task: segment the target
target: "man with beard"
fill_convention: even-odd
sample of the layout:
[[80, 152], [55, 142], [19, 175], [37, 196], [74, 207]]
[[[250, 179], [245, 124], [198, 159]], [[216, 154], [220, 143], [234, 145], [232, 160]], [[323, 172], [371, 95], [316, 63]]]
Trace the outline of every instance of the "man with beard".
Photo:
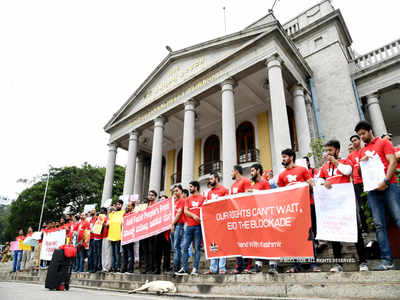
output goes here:
[[185, 217], [184, 213], [185, 201], [182, 196], [183, 189], [181, 185], [175, 185], [173, 189], [174, 198], [175, 202], [175, 215], [171, 229], [171, 233], [173, 237], [174, 257], [174, 262], [173, 260], [174, 268], [173, 272], [178, 272], [181, 268], [182, 246], [184, 234]]
[[185, 200], [185, 206], [184, 210], [186, 221], [186, 227], [184, 231], [183, 251], [182, 255], [183, 261], [183, 268], [176, 273], [176, 275], [188, 275], [187, 271], [188, 265], [188, 253], [189, 247], [194, 239], [195, 256], [194, 257], [194, 266], [192, 270], [191, 275], [198, 275], [198, 271], [197, 273], [201, 255], [200, 247], [202, 238], [202, 233], [200, 223], [200, 207], [204, 204], [205, 197], [200, 194], [200, 185], [198, 181], [191, 181], [189, 184], [189, 189], [191, 194], [192, 195]]
[[[236, 164], [233, 168], [232, 173], [232, 179], [236, 181], [231, 185], [231, 194], [237, 194], [246, 192], [251, 186], [251, 183], [249, 179], [245, 177], [243, 177], [243, 170], [241, 166]], [[239, 274], [243, 272], [247, 273], [248, 271], [248, 260], [247, 258], [237, 257], [237, 263], [236, 268], [233, 272], [233, 274]]]
[[396, 224], [400, 229], [400, 193], [395, 174], [397, 162], [395, 156], [395, 151], [392, 143], [388, 140], [375, 137], [372, 132], [372, 127], [367, 121], [360, 121], [355, 128], [356, 132], [361, 138], [366, 145], [360, 151], [360, 161], [366, 161], [371, 158], [379, 159], [383, 165], [386, 176], [376, 189], [367, 193], [369, 206], [371, 210], [376, 229], [376, 235], [380, 249], [382, 263], [374, 270], [383, 271], [393, 269], [392, 254], [386, 227], [386, 223], [385, 208], [389, 210]]
[[[286, 149], [281, 152], [282, 161], [282, 165], [286, 168], [279, 174], [278, 181], [278, 186], [283, 187], [295, 184], [302, 182], [307, 182], [310, 186], [310, 188], [314, 186], [314, 182], [311, 176], [309, 171], [304, 167], [295, 165], [296, 156], [295, 152], [291, 149]], [[310, 194], [310, 207], [312, 226], [312, 231], [315, 238], [316, 235], [316, 219], [314, 201]], [[295, 273], [300, 271], [300, 264], [295, 262], [294, 266], [287, 271], [289, 273]], [[314, 272], [320, 272], [320, 270], [316, 264], [312, 262], [311, 267]], [[314, 242], [314, 256], [316, 259], [315, 250], [315, 239]]]
[[95, 242], [94, 238], [94, 234], [92, 231], [97, 219], [96, 214], [96, 209], [93, 209], [89, 212], [90, 218], [89, 224], [90, 228], [90, 240], [88, 254], [88, 272], [91, 273], [95, 273], [97, 270], [97, 256]]
[[[208, 184], [209, 184], [211, 189], [208, 192], [207, 197], [207, 201], [211, 200], [228, 195], [229, 195], [229, 193], [228, 189], [219, 183], [220, 181], [219, 173], [215, 172], [210, 175]], [[210, 264], [210, 268], [206, 273], [205, 271], [204, 275], [217, 274], [219, 271], [219, 274], [226, 274], [226, 258], [221, 258], [217, 259], [211, 259]]]
[[[255, 190], [266, 190], [271, 189], [271, 186], [269, 182], [263, 178], [262, 173], [263, 175], [263, 168], [261, 164], [257, 163], [252, 165], [250, 169], [251, 180], [251, 187], [246, 191], [251, 192]], [[277, 265], [276, 261], [269, 260], [269, 273], [272, 274], [276, 274], [277, 272]], [[254, 271], [258, 272], [261, 272], [262, 268], [263, 261], [259, 259], [255, 261], [256, 270]], [[251, 261], [250, 259], [249, 261], [250, 263], [247, 265], [251, 265]]]
[[112, 254], [112, 267], [111, 272], [120, 272], [121, 260], [121, 255], [120, 251], [121, 243], [121, 225], [123, 220], [123, 216], [126, 211], [122, 210], [123, 202], [122, 200], [117, 200], [115, 208], [117, 210], [109, 214], [109, 227], [108, 238], [111, 242]]
[[[340, 147], [340, 142], [336, 140], [330, 140], [325, 145], [325, 151], [327, 154], [327, 162], [321, 167], [320, 178], [325, 180], [324, 186], [329, 190], [335, 184], [350, 183], [350, 177], [352, 173], [352, 162], [348, 159], [339, 159]], [[364, 242], [361, 232], [359, 217], [357, 217], [358, 236], [358, 240], [355, 246], [359, 257], [359, 264], [360, 262], [359, 271], [368, 271], [368, 266], [365, 253]], [[340, 242], [331, 242], [333, 250], [334, 258], [337, 260], [341, 259], [341, 249], [342, 247]], [[338, 262], [329, 270], [332, 272], [341, 272], [344, 270]], [[357, 208], [357, 213], [360, 211]]]
[[357, 204], [357, 209], [359, 212], [359, 216], [361, 220], [361, 226], [362, 232], [368, 233], [368, 227], [366, 221], [366, 217], [363, 212], [362, 207], [367, 201], [366, 196], [362, 197], [363, 191], [363, 182], [362, 178], [359, 173], [360, 164], [359, 163], [359, 156], [361, 148], [361, 140], [358, 135], [354, 135], [349, 138], [353, 147], [353, 151], [349, 154], [347, 158], [351, 161], [353, 168], [353, 172], [352, 176], [353, 178], [353, 182]]

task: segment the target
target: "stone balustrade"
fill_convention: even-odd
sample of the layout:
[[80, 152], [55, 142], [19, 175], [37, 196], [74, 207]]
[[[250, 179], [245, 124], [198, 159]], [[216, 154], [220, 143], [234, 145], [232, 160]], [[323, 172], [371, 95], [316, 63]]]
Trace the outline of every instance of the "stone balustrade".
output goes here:
[[400, 39], [397, 40], [392, 42], [384, 46], [374, 50], [366, 54], [362, 55], [358, 57], [354, 60], [355, 65], [357, 66], [359, 70], [368, 68], [369, 67], [383, 62], [391, 58], [400, 54]]

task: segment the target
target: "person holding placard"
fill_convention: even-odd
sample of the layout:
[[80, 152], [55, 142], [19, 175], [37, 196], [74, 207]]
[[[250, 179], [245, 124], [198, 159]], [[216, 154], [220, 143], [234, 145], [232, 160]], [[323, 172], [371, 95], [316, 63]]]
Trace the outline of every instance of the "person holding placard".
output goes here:
[[123, 220], [123, 216], [125, 212], [122, 208], [123, 204], [123, 200], [117, 200], [116, 205], [116, 211], [112, 212], [109, 216], [109, 227], [108, 238], [111, 242], [112, 254], [112, 272], [120, 272], [121, 262], [121, 255], [120, 251], [121, 245], [121, 232], [122, 230], [121, 225]]
[[[325, 188], [330, 189], [336, 184], [351, 183], [352, 167], [352, 163], [348, 158], [344, 159], [339, 159], [340, 147], [340, 142], [336, 140], [330, 140], [325, 145], [325, 151], [327, 155], [327, 162], [322, 166], [319, 177], [325, 180], [324, 183]], [[359, 221], [360, 217], [357, 217], [357, 243], [355, 244], [358, 256], [359, 256], [359, 271], [369, 271], [367, 263], [364, 242], [361, 232], [361, 225]], [[342, 258], [341, 252], [342, 246], [340, 242], [334, 241], [331, 242], [333, 250], [334, 259], [338, 260]], [[341, 264], [337, 262], [330, 270], [332, 272], [342, 272], [343, 268]], [[360, 209], [356, 209], [358, 214]], [[357, 208], [358, 202], [357, 201], [356, 206]]]
[[[377, 185], [375, 189], [367, 191], [368, 201], [372, 214], [376, 229], [376, 234], [380, 249], [382, 262], [375, 270], [382, 271], [393, 269], [393, 259], [386, 227], [385, 207], [390, 212], [396, 224], [400, 229], [400, 193], [395, 174], [397, 164], [394, 147], [390, 141], [386, 139], [382, 139], [378, 137], [374, 137], [372, 130], [372, 126], [366, 121], [360, 121], [355, 128], [356, 133], [359, 135], [365, 144], [365, 147], [361, 149], [360, 153], [361, 171], [364, 173], [362, 162], [377, 161], [383, 165], [385, 175]], [[364, 187], [366, 186], [365, 177], [370, 177], [369, 174], [361, 174], [364, 180]]]

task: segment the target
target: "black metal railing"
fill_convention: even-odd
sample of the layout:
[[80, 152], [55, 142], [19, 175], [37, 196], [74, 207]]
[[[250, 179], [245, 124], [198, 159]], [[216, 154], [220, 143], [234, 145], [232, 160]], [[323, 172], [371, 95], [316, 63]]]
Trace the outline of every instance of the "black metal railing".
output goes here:
[[207, 163], [206, 163], [199, 166], [199, 175], [200, 177], [210, 173], [215, 172], [222, 173], [223, 167], [223, 162], [221, 161], [212, 161]]
[[250, 149], [246, 151], [240, 151], [238, 157], [239, 164], [247, 163], [252, 162], [258, 162], [260, 161], [260, 157], [259, 150], [257, 149]]

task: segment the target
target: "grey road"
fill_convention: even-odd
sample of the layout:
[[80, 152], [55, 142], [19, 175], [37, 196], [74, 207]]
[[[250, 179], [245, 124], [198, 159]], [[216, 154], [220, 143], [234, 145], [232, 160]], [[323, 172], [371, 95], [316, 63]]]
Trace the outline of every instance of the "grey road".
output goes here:
[[100, 300], [126, 300], [130, 299], [159, 300], [175, 300], [177, 299], [182, 300], [182, 297], [160, 296], [155, 295], [133, 294], [121, 293], [115, 292], [94, 290], [74, 288], [73, 287], [68, 291], [50, 291], [44, 288], [44, 285], [10, 282], [0, 282], [0, 300], [93, 300], [91, 299]]

